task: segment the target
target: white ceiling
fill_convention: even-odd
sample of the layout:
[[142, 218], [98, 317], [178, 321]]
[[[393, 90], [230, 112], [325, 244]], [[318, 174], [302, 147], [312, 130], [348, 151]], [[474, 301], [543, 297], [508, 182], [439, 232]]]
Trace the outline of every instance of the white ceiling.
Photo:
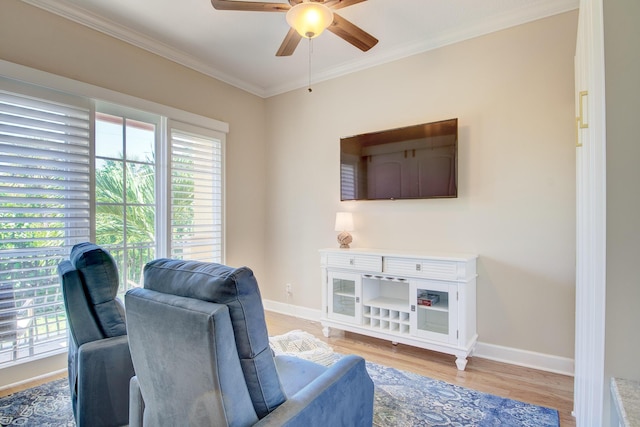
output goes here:
[[[309, 77], [309, 43], [304, 38], [291, 57], [275, 57], [276, 52], [289, 28], [284, 13], [275, 13], [214, 10], [209, 0], [22, 0], [160, 55], [262, 97], [266, 97], [307, 86]], [[311, 78], [314, 83], [456, 42], [577, 8], [580, 0], [368, 0], [340, 10], [339, 14], [379, 39], [379, 43], [367, 52], [363, 52], [329, 32], [325, 32], [313, 41], [311, 60]]]

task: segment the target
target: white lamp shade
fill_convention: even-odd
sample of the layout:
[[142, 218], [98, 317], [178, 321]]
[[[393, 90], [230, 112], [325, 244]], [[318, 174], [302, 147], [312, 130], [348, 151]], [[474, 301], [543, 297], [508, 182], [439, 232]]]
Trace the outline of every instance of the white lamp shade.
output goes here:
[[335, 227], [335, 231], [354, 231], [353, 216], [351, 212], [337, 212], [336, 215]]
[[299, 33], [302, 37], [309, 38], [314, 38], [321, 34], [333, 21], [333, 13], [328, 7], [316, 2], [304, 2], [294, 6], [287, 12], [286, 17], [287, 23]]

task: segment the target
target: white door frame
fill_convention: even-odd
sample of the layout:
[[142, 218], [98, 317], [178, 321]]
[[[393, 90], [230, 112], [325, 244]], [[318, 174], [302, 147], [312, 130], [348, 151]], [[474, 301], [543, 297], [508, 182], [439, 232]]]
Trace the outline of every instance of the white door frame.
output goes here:
[[606, 285], [606, 127], [605, 102], [603, 0], [581, 0], [576, 53], [576, 126], [577, 132], [576, 169], [576, 313], [574, 411], [577, 427], [600, 427], [604, 420], [603, 408], [605, 388], [604, 379]]

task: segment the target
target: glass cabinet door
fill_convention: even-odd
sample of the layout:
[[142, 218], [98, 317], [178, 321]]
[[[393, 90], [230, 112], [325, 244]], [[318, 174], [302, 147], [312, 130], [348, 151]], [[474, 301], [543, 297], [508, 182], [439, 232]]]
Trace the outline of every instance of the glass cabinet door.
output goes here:
[[338, 272], [328, 272], [328, 279], [329, 283], [328, 290], [328, 317], [333, 319], [346, 321], [352, 323], [361, 323], [361, 302], [360, 298], [361, 290], [361, 276], [358, 274], [354, 274]]
[[411, 282], [411, 333], [416, 336], [449, 343], [456, 344], [458, 332], [457, 327], [457, 286], [435, 281], [417, 280]]

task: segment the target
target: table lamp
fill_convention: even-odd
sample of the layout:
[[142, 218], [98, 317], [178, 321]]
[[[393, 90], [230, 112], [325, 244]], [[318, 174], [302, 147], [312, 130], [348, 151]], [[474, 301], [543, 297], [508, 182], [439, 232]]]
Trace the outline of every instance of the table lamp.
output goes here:
[[340, 244], [340, 248], [347, 249], [352, 241], [352, 237], [349, 231], [354, 231], [353, 221], [353, 217], [351, 212], [336, 212], [335, 230], [340, 232], [337, 237], [337, 239]]

